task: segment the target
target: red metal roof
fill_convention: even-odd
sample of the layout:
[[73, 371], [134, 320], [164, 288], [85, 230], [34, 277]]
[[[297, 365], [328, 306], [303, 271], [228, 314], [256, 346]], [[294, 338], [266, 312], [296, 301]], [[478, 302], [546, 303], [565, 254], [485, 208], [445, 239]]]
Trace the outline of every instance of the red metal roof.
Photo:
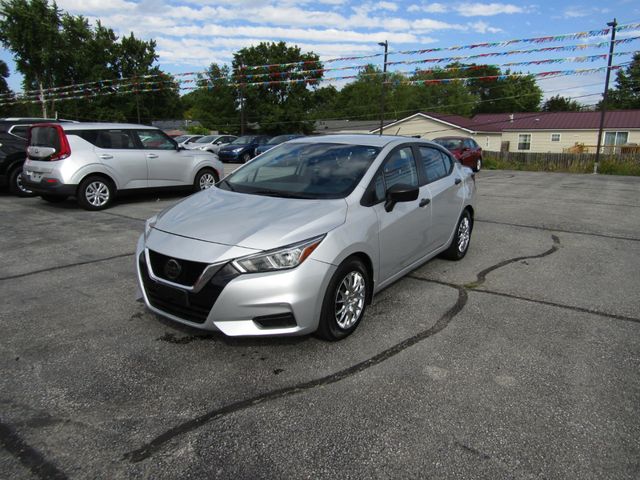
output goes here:
[[[563, 130], [586, 129], [598, 129], [600, 121], [600, 112], [594, 111], [586, 112], [540, 112], [508, 114], [504, 113], [496, 114], [478, 114], [471, 118], [455, 115], [425, 112], [424, 115], [474, 131], [495, 132], [501, 132], [505, 130]], [[604, 128], [608, 129], [615, 128], [640, 128], [640, 110], [617, 110], [606, 113], [605, 118]]]

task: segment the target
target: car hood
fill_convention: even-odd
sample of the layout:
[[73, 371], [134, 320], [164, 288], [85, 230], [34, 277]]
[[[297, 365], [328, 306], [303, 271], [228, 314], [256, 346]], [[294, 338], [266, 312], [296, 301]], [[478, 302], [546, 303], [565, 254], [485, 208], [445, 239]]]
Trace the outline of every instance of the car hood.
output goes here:
[[212, 188], [189, 197], [160, 214], [154, 228], [161, 231], [203, 241], [260, 250], [267, 250], [290, 244], [324, 234], [346, 222], [347, 204], [344, 199], [318, 200], [294, 199], [237, 193], [217, 188]]
[[236, 149], [236, 148], [240, 148], [242, 149], [251, 146], [251, 144], [235, 144], [233, 145], [229, 144], [229, 145], [222, 146], [220, 150], [223, 151], [232, 151]]

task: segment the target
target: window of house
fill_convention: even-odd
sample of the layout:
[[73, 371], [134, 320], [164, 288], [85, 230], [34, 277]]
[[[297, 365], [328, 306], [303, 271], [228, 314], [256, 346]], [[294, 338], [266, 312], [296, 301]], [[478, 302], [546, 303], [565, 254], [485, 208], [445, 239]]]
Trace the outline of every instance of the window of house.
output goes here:
[[530, 150], [531, 146], [531, 134], [519, 134], [518, 139], [518, 150]]
[[552, 133], [551, 136], [551, 141], [554, 142], [560, 142], [561, 136], [561, 134], [559, 133]]
[[628, 132], [605, 132], [604, 143], [606, 145], [622, 145], [628, 143]]

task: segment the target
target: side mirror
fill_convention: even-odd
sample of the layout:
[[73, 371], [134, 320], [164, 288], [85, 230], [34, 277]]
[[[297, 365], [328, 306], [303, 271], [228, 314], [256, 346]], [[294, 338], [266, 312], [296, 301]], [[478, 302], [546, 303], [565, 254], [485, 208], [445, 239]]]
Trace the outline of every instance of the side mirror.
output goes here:
[[403, 202], [408, 202], [416, 200], [418, 197], [419, 191], [418, 187], [415, 187], [404, 184], [397, 184], [392, 186], [388, 191], [387, 189], [386, 199], [384, 207], [387, 212], [391, 212], [395, 206], [396, 203]]

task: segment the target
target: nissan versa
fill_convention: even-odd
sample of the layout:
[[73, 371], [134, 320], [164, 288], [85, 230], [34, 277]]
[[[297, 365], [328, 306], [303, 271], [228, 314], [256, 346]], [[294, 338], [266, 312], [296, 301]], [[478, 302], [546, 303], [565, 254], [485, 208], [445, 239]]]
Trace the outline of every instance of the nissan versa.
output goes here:
[[362, 135], [339, 135], [291, 140], [272, 149], [243, 166], [214, 187], [187, 198], [148, 220], [137, 245], [136, 260], [140, 290], [148, 309], [176, 321], [207, 330], [218, 330], [227, 335], [294, 335], [315, 332], [329, 340], [340, 339], [355, 331], [375, 293], [439, 253], [455, 261], [466, 256], [473, 225], [475, 182], [472, 170], [459, 164], [445, 149], [430, 142], [402, 137]]

